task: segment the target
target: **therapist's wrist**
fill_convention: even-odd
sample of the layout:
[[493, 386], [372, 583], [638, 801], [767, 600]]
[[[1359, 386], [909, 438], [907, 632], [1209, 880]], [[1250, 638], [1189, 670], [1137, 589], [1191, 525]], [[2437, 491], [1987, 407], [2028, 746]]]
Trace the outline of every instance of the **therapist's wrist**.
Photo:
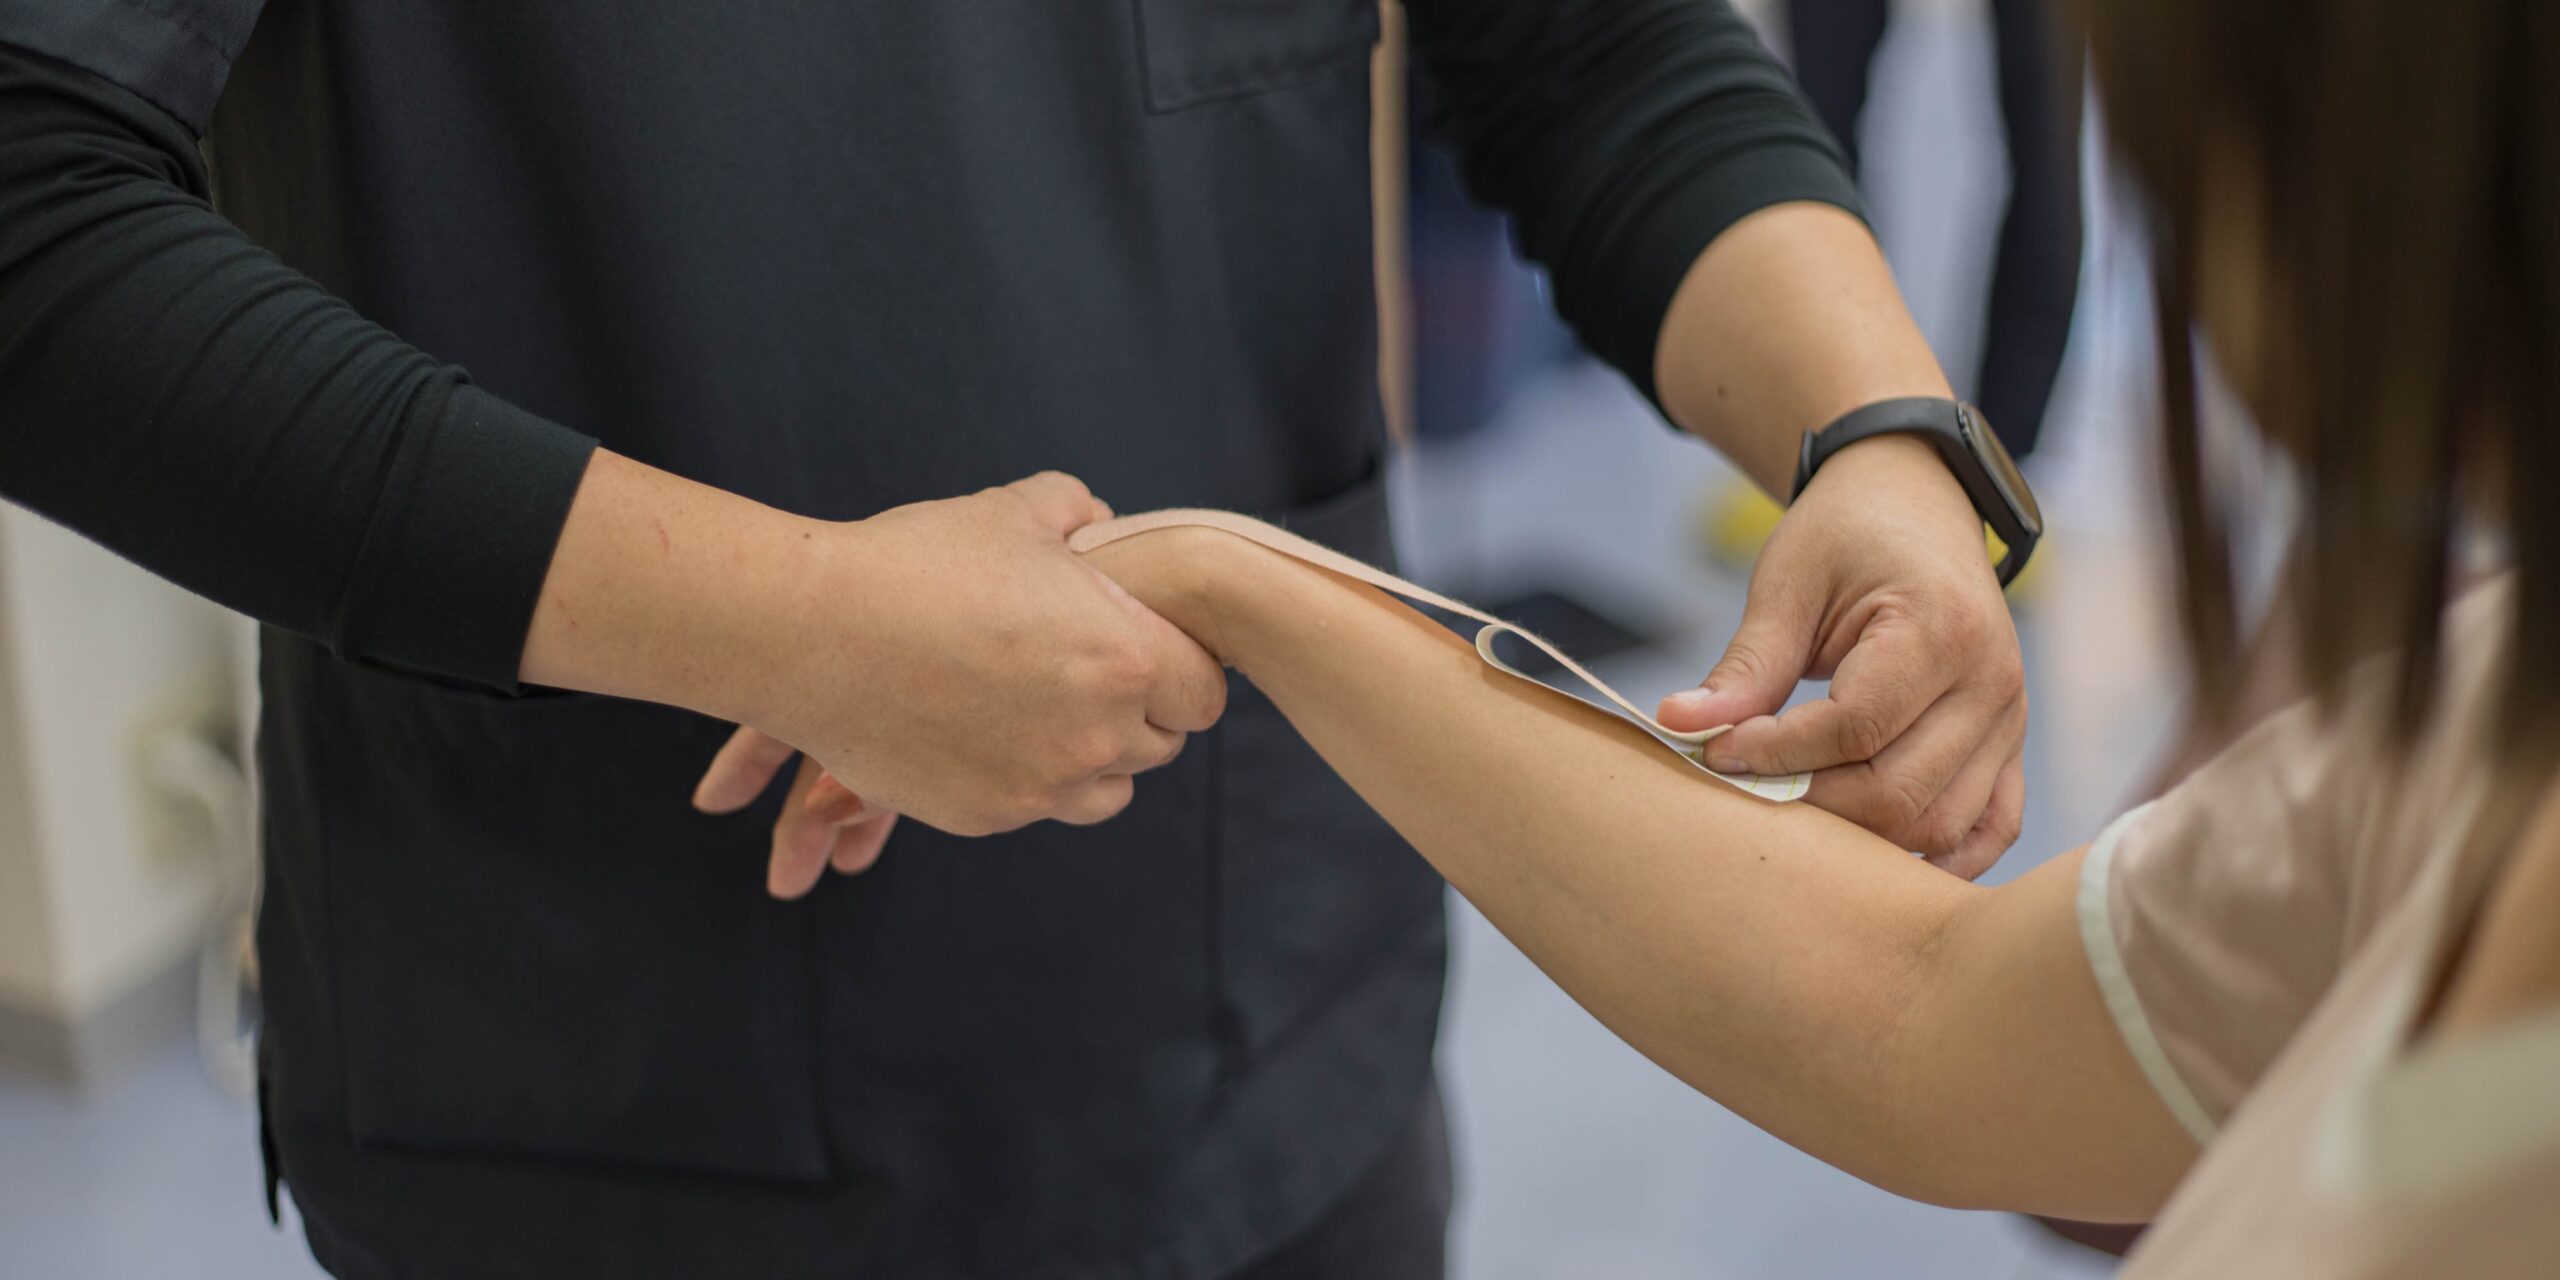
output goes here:
[[1676, 423], [1710, 442], [1769, 493], [1783, 498], [1789, 491], [1802, 434], [1863, 405], [1898, 397], [1951, 395], [1944, 374], [1903, 304], [1877, 243], [1860, 219], [1830, 204], [1796, 202], [1765, 208], [1729, 226], [1701, 253], [1679, 285], [1658, 333], [1655, 375], [1660, 402]]
[[1807, 484], [1806, 494], [1820, 489], [1826, 498], [1854, 495], [1891, 495], [1896, 502], [1906, 503], [1935, 517], [1946, 529], [1972, 543], [1980, 542], [1981, 520], [1953, 471], [1935, 449], [1919, 437], [1898, 434], [1875, 436], [1859, 440], [1832, 454]]
[[719, 719], [760, 726], [782, 723], [813, 701], [813, 691], [837, 684], [850, 655], [876, 654], [881, 620], [906, 607], [900, 592], [915, 590], [876, 555], [865, 521], [827, 521], [761, 507], [761, 514], [733, 532], [732, 561], [746, 571], [702, 584], [702, 617], [693, 624], [694, 641], [703, 655], [728, 655], [686, 675], [688, 706]]
[[846, 525], [809, 520], [598, 450], [590, 462], [560, 537], [526, 638], [518, 675], [528, 683], [661, 702], [740, 722], [758, 723], [786, 698], [822, 611], [816, 605], [842, 587]]

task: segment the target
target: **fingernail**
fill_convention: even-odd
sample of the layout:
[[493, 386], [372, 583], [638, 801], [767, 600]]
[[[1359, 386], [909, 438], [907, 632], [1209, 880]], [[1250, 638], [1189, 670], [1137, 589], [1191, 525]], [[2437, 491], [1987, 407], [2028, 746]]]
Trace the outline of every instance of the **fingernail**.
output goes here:
[[1713, 755], [1708, 758], [1708, 767], [1717, 773], [1734, 774], [1746, 773], [1750, 771], [1749, 765], [1739, 758], [1728, 755]]
[[1668, 695], [1665, 701], [1683, 710], [1696, 710], [1702, 708], [1711, 696], [1713, 691], [1706, 688], [1697, 688], [1676, 692]]

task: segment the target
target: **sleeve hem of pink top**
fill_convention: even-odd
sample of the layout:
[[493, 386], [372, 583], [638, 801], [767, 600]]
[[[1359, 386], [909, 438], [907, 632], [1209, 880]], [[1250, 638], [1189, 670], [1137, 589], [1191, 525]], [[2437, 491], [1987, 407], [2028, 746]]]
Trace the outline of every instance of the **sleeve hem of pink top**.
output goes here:
[[2127, 1049], [2163, 1104], [2200, 1147], [2209, 1144], [2217, 1131], [2217, 1123], [2169, 1057], [2146, 1012], [2126, 966], [2113, 925], [2109, 871], [2123, 834], [2142, 817], [2148, 805], [2129, 811], [2112, 822], [2091, 845], [2078, 875], [2076, 914], [2083, 947], [2107, 1009]]

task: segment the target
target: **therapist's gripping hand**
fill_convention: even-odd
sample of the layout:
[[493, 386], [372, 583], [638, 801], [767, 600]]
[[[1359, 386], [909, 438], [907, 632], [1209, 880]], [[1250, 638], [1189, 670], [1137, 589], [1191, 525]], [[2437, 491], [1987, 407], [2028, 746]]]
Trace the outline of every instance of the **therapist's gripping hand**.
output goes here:
[[1111, 512], [1072, 477], [1046, 473], [970, 496], [897, 508], [848, 527], [866, 592], [845, 600], [840, 658], [802, 706], [763, 726], [741, 727], [710, 764], [693, 797], [697, 808], [718, 814], [744, 808], [797, 755], [798, 773], [773, 833], [767, 888], [783, 898], [804, 895], [829, 867], [851, 874], [871, 865], [899, 814], [959, 835], [988, 835], [1047, 819], [1090, 825], [1115, 815], [1131, 801], [1134, 775], [1174, 760], [1189, 733], [1212, 726], [1223, 709], [1225, 688], [1220, 664], [1178, 630], [1067, 549], [1066, 536]]
[[[1675, 730], [1737, 725], [1708, 745], [1708, 763], [1721, 771], [1814, 774], [1807, 798], [1969, 879], [1988, 868], [2018, 835], [2024, 800], [2022, 752], [2028, 708], [2016, 633], [1986, 554], [1980, 521], [1942, 462], [1920, 441], [1884, 436], [1845, 449], [1828, 462], [1785, 514], [1755, 563], [1744, 616], [1730, 646], [1700, 688], [1666, 697], [1657, 717]], [[1828, 696], [1781, 711], [1799, 679], [1830, 679]]]
[[672, 704], [744, 726], [702, 779], [694, 801], [707, 811], [747, 806], [796, 752], [807, 760], [776, 836], [769, 887], [784, 897], [806, 892], [826, 865], [867, 866], [896, 814], [958, 834], [989, 834], [1044, 819], [1099, 823], [1129, 803], [1133, 775], [1173, 759], [1188, 733], [1214, 724], [1225, 704], [1223, 669], [1191, 639], [1067, 549], [1068, 535], [1110, 513], [1077, 479], [1050, 472], [960, 498], [912, 504], [849, 523], [800, 517], [598, 448], [581, 478], [534, 610], [518, 671], [523, 682]]

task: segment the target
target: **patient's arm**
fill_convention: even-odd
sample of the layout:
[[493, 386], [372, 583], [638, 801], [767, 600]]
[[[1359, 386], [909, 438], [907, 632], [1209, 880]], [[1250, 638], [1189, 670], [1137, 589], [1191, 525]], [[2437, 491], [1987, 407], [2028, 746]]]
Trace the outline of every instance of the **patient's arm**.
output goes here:
[[2112, 1220], [2147, 1218], [2192, 1159], [2195, 1149], [2149, 1089], [2112, 1027], [2079, 945], [2072, 908], [2077, 853], [1993, 890], [1973, 887], [1812, 806], [1767, 804], [1709, 779], [1629, 723], [1486, 667], [1467, 644], [1388, 596], [1228, 535], [1194, 527], [1141, 534], [1090, 553], [1096, 564], [1261, 686], [1332, 766], [1545, 971], [1612, 1030], [1685, 1081], [1804, 1151], [1896, 1192], [1931, 1201]]

